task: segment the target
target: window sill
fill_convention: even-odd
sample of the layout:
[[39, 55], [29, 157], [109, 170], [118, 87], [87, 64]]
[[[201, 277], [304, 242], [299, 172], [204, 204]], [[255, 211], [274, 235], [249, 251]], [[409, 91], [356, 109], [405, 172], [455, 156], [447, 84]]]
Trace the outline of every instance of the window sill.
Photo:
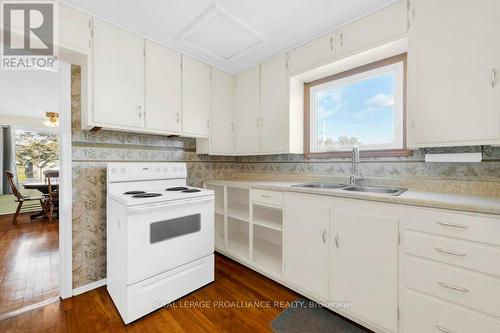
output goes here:
[[[408, 157], [413, 155], [413, 150], [407, 149], [389, 149], [385, 150], [370, 150], [360, 151], [360, 157]], [[351, 151], [336, 151], [332, 152], [309, 152], [304, 154], [306, 159], [319, 158], [349, 158], [353, 155]]]

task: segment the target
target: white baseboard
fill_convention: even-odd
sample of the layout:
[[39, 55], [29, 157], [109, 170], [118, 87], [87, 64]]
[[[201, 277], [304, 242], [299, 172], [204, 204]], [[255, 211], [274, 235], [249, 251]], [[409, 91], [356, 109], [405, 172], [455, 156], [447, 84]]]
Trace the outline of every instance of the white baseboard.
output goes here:
[[104, 279], [97, 281], [74, 289], [73, 290], [73, 296], [79, 295], [92, 290], [100, 287], [106, 285], [106, 279]]

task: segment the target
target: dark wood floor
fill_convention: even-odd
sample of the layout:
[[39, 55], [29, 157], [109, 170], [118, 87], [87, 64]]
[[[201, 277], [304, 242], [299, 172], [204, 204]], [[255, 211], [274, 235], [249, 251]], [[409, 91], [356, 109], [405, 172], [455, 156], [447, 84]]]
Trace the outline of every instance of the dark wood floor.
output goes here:
[[0, 215], [0, 314], [13, 311], [38, 302], [58, 296], [59, 265], [58, 242], [58, 225], [57, 221], [50, 223], [43, 221], [30, 221], [29, 212], [18, 216], [17, 224], [12, 224], [12, 215]]
[[[217, 255], [215, 282], [198, 290], [174, 303], [175, 307], [163, 308], [127, 326], [124, 325], [104, 286], [86, 293], [0, 322], [0, 332], [138, 332], [142, 333], [167, 332], [271, 332], [270, 323], [286, 306], [287, 302], [291, 302], [299, 298], [297, 294], [253, 271], [222, 256]], [[253, 307], [245, 307], [245, 302], [252, 302]], [[210, 308], [202, 308], [206, 303], [210, 304]], [[194, 307], [191, 302], [197, 302]]]

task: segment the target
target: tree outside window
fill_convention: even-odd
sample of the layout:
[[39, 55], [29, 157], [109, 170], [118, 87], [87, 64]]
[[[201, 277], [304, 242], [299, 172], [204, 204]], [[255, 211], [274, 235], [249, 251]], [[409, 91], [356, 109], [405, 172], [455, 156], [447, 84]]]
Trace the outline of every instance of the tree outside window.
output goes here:
[[47, 170], [57, 168], [59, 164], [59, 153], [57, 137], [56, 133], [42, 131], [26, 130], [15, 130], [16, 161], [18, 181], [22, 183], [28, 180], [43, 180], [43, 172]]

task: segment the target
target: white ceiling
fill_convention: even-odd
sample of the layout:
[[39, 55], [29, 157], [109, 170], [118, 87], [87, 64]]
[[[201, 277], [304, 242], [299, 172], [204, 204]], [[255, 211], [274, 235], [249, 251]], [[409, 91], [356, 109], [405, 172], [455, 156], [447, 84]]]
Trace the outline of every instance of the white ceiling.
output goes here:
[[4, 115], [30, 117], [43, 118], [46, 111], [58, 112], [59, 106], [59, 77], [57, 73], [43, 70], [25, 71], [6, 71], [0, 70], [0, 89], [1, 93], [0, 104], [0, 116]]
[[[233, 73], [238, 73], [282, 52], [346, 23], [395, 1], [393, 0], [214, 0], [62, 0], [62, 2], [84, 10], [167, 46], [176, 49], [210, 64]], [[230, 61], [206, 53], [181, 41], [182, 32], [191, 25], [204, 11], [216, 4], [269, 40], [260, 46]]]

